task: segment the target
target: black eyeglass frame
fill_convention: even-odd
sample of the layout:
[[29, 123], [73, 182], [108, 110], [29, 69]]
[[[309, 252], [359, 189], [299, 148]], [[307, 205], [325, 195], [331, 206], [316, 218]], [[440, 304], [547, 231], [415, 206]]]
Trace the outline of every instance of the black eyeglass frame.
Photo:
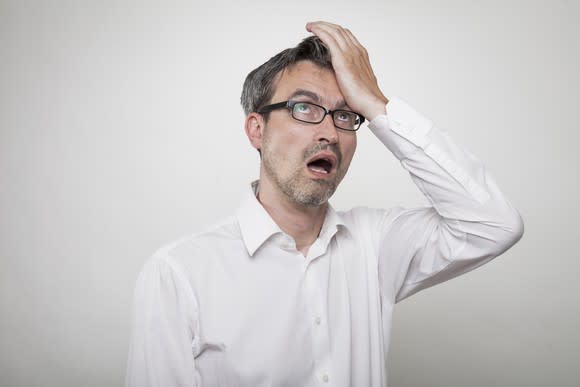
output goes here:
[[[270, 112], [274, 110], [285, 108], [289, 109], [291, 113], [293, 119], [298, 121], [307, 123], [316, 124], [320, 123], [324, 120], [327, 115], [331, 115], [332, 120], [335, 127], [339, 129], [353, 132], [357, 131], [360, 127], [365, 121], [365, 117], [359, 113], [353, 111], [342, 109], [330, 110], [320, 105], [311, 102], [305, 101], [294, 101], [290, 100], [264, 106], [256, 111], [261, 114]], [[325, 113], [319, 121], [315, 122], [302, 120], [294, 116], [294, 106], [299, 103], [305, 103], [321, 108]], [[338, 112], [353, 113], [360, 117], [360, 121], [358, 125], [355, 129], [350, 129], [344, 128], [337, 126], [335, 121], [334, 114]]]

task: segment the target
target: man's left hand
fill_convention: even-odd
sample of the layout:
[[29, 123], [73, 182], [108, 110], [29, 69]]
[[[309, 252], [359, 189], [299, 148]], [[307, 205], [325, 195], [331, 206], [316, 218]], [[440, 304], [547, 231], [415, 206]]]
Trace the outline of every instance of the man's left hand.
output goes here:
[[378, 86], [376, 77], [370, 63], [367, 51], [349, 30], [338, 25], [322, 21], [306, 23], [306, 29], [321, 39], [329, 49], [334, 70], [338, 85], [349, 107], [355, 111], [360, 113], [370, 121], [380, 114], [386, 114], [385, 106], [389, 102]]

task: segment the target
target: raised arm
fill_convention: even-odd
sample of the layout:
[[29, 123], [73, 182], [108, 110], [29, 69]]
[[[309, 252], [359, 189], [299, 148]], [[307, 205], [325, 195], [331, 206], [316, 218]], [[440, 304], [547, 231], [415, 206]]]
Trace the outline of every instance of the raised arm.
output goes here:
[[414, 182], [430, 202], [431, 206], [413, 209], [397, 208], [387, 213], [369, 232], [377, 232], [377, 250], [380, 282], [383, 296], [394, 303], [418, 291], [476, 268], [504, 252], [519, 240], [523, 233], [523, 222], [518, 212], [506, 199], [493, 179], [479, 160], [456, 144], [447, 134], [400, 99], [392, 98], [389, 102], [378, 86], [365, 49], [346, 28], [326, 22], [307, 23], [307, 29], [318, 36], [329, 48], [337, 82], [349, 106], [372, 120], [369, 127], [409, 172]]

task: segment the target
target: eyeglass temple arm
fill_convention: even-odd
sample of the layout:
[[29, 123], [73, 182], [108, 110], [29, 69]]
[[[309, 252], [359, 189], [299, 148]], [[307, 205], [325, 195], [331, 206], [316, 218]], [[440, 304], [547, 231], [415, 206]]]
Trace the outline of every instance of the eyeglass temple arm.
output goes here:
[[290, 101], [286, 101], [282, 102], [270, 105], [267, 105], [260, 108], [255, 112], [259, 113], [264, 113], [269, 112], [273, 110], [285, 107], [290, 107], [289, 104]]

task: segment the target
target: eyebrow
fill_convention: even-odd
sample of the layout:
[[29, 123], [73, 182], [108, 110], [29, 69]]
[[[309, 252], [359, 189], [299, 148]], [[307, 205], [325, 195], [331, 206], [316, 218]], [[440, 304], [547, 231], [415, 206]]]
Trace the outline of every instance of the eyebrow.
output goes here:
[[297, 89], [291, 94], [289, 98], [290, 100], [296, 97], [300, 96], [304, 96], [309, 98], [318, 103], [320, 102], [320, 98], [319, 95], [311, 91], [303, 89]]
[[[318, 104], [319, 104], [321, 100], [320, 96], [316, 93], [305, 89], [297, 89], [290, 95], [288, 99], [291, 100], [299, 96], [303, 96], [309, 98]], [[348, 106], [344, 100], [341, 100], [339, 104], [334, 108], [337, 109], [343, 109], [348, 108]]]

